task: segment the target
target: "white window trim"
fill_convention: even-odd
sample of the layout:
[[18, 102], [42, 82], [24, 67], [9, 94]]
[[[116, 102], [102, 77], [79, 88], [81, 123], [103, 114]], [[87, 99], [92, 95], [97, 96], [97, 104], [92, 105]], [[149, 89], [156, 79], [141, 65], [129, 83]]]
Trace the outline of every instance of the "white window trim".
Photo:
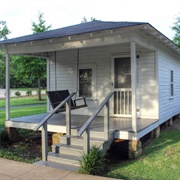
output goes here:
[[[96, 64], [82, 64], [78, 66], [80, 67], [79, 68], [77, 74], [78, 72], [78, 90], [79, 88], [79, 70], [82, 69], [92, 69], [92, 97], [88, 97], [85, 99], [92, 100], [96, 100], [97, 98], [97, 90], [96, 86], [97, 88], [96, 81]], [[79, 93], [78, 91], [78, 95], [79, 97]]]

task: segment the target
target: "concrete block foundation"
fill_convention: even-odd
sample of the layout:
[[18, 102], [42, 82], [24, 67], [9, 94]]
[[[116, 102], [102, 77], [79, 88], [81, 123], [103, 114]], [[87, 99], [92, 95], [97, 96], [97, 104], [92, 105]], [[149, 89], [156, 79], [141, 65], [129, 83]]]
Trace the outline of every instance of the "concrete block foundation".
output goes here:
[[140, 140], [129, 140], [129, 148], [128, 153], [129, 159], [135, 159], [142, 154], [142, 144]]

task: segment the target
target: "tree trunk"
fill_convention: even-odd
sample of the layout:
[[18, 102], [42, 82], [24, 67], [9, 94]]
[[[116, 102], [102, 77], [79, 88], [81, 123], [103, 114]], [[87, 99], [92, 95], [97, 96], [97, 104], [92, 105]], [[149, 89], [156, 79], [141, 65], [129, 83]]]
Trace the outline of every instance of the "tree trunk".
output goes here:
[[39, 75], [38, 78], [38, 98], [40, 102], [42, 100], [41, 95], [41, 83]]

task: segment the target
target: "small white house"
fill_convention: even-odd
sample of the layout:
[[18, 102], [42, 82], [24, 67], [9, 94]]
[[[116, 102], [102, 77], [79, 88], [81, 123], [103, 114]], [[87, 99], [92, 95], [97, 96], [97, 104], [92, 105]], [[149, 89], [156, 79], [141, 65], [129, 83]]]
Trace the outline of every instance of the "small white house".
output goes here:
[[[110, 92], [114, 92], [112, 96], [109, 100], [105, 102], [108, 110], [105, 114], [110, 112], [109, 125], [114, 132], [114, 138], [139, 141], [141, 137], [156, 129], [162, 124], [180, 113], [180, 49], [169, 39], [150, 24], [142, 22], [114, 22], [92, 21], [93, 22], [84, 23], [50, 31], [2, 41], [0, 43], [6, 51], [6, 79], [6, 101], [6, 126], [11, 127], [33, 129], [43, 118], [39, 119], [35, 116], [31, 117], [11, 119], [10, 115], [9, 94], [9, 69], [10, 55], [24, 55], [38, 57], [43, 57], [47, 59], [47, 90], [51, 91], [67, 89], [71, 92], [76, 92], [76, 97], [85, 96], [87, 103], [87, 107], [82, 109], [71, 111], [72, 119], [76, 116], [80, 116], [88, 117], [97, 111], [100, 105]], [[67, 129], [55, 123], [51, 125], [49, 119], [48, 131], [67, 133]], [[48, 102], [47, 107], [48, 113], [53, 110]], [[98, 116], [104, 116], [101, 111]], [[50, 118], [55, 118], [56, 114]]]

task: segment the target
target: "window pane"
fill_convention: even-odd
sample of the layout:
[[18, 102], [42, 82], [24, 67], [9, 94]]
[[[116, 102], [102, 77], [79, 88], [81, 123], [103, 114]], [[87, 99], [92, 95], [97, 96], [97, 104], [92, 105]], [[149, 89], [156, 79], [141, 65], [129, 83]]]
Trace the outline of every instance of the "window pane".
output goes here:
[[92, 69], [80, 69], [79, 72], [79, 95], [81, 96], [92, 97]]
[[173, 84], [171, 84], [171, 96], [175, 95], [174, 94], [174, 93], [173, 90], [174, 92], [173, 88]]
[[171, 69], [171, 84], [173, 81], [173, 71]]
[[170, 72], [170, 95], [173, 96], [174, 94], [174, 73], [172, 69]]
[[115, 61], [115, 68], [114, 66], [115, 77], [114, 82], [115, 80], [115, 88], [131, 88], [131, 69], [130, 58], [116, 58]]

